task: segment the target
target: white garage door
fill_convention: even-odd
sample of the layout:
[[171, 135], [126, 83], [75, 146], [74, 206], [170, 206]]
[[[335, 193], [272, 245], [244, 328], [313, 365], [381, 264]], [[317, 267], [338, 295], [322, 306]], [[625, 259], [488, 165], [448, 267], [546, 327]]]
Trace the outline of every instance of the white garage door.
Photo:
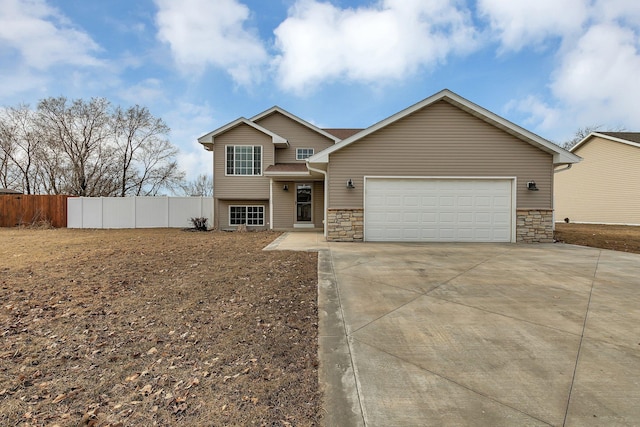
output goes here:
[[510, 242], [512, 231], [512, 179], [438, 179], [404, 178], [367, 178], [365, 184], [365, 240], [374, 241], [461, 242]]

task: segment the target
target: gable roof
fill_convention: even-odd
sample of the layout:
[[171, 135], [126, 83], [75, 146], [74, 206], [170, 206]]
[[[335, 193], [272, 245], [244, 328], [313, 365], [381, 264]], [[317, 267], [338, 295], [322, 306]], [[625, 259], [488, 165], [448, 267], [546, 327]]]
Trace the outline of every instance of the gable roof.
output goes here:
[[440, 101], [445, 101], [478, 118], [552, 155], [554, 164], [565, 164], [576, 163], [580, 161], [579, 157], [543, 138], [471, 102], [449, 90], [445, 89], [387, 118], [354, 135], [343, 140], [337, 144], [322, 151], [307, 159], [309, 163], [328, 163], [330, 154], [343, 148], [417, 111]]
[[288, 141], [284, 138], [253, 122], [243, 117], [242, 117], [198, 138], [198, 142], [202, 144], [208, 151], [212, 151], [215, 137], [216, 137], [240, 125], [247, 125], [271, 137], [274, 145], [282, 147], [288, 147], [289, 145]]
[[253, 122], [255, 122], [270, 115], [275, 113], [279, 113], [300, 124], [332, 140], [336, 143], [342, 139], [300, 118], [277, 106], [275, 106], [263, 112], [258, 114], [250, 119]]
[[583, 146], [594, 137], [598, 137], [612, 141], [621, 143], [640, 148], [640, 132], [592, 132], [586, 137], [571, 148], [570, 151], [573, 152], [579, 148], [579, 147]]

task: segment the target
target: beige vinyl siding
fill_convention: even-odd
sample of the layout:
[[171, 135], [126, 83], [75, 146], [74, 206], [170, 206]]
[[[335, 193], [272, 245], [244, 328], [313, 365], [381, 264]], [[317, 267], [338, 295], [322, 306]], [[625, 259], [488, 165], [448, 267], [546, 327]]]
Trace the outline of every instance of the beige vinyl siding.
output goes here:
[[[291, 229], [294, 227], [296, 211], [296, 181], [276, 181], [273, 185], [273, 225], [274, 229]], [[316, 228], [322, 228], [324, 216], [324, 182], [319, 181], [313, 182], [312, 194], [313, 200], [313, 223]], [[283, 185], [288, 185], [288, 191], [283, 191]]]
[[[289, 229], [293, 228], [295, 207], [295, 197], [296, 193], [295, 188], [295, 182], [285, 182], [277, 181], [273, 183], [273, 229]], [[288, 185], [288, 191], [283, 190], [284, 185]]]
[[[552, 156], [473, 116], [444, 101], [440, 101], [416, 112], [330, 155], [328, 168], [329, 182], [329, 208], [359, 208], [363, 206], [363, 176], [386, 176], [517, 177], [517, 209], [552, 209], [553, 161]], [[540, 191], [535, 192], [526, 190], [526, 182], [534, 179]], [[346, 189], [347, 179], [353, 179], [356, 189]]]
[[218, 200], [217, 206], [218, 208], [217, 216], [219, 223], [218, 225], [219, 229], [234, 229], [238, 226], [230, 225], [229, 220], [229, 206], [264, 206], [264, 226], [248, 226], [249, 229], [256, 230], [264, 230], [269, 228], [269, 200]]
[[334, 141], [326, 137], [291, 119], [275, 111], [274, 113], [255, 122], [265, 128], [287, 139], [290, 145], [288, 148], [280, 148], [276, 149], [276, 163], [287, 163], [304, 162], [304, 160], [296, 160], [296, 148], [314, 148], [315, 154], [333, 145]]
[[226, 153], [225, 146], [230, 145], [262, 145], [262, 174], [268, 166], [274, 164], [274, 146], [271, 137], [249, 126], [242, 124], [215, 138], [214, 145], [214, 197], [220, 199], [260, 199], [269, 197], [269, 178], [262, 176], [226, 176]]
[[556, 221], [562, 221], [567, 217], [573, 222], [581, 222], [640, 225], [640, 148], [597, 137], [593, 137], [573, 153], [584, 158], [581, 162], [574, 165], [571, 169], [557, 173], [555, 177]]
[[315, 181], [313, 187], [313, 221], [316, 228], [323, 228], [324, 212], [324, 182], [320, 181]]

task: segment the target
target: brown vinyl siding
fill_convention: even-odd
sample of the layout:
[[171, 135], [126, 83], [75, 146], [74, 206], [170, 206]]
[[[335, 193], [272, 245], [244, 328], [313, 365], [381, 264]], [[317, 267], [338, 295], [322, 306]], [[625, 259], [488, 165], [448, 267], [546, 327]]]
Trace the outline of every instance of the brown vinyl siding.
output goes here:
[[567, 217], [573, 222], [581, 222], [640, 225], [640, 181], [639, 177], [640, 155], [640, 147], [633, 146], [597, 137], [594, 137], [573, 152], [584, 158], [581, 162], [574, 165], [571, 169], [559, 172], [555, 175], [556, 221], [562, 221]]
[[296, 148], [313, 148], [315, 153], [317, 153], [333, 145], [334, 141], [326, 137], [291, 119], [275, 111], [274, 113], [256, 121], [257, 124], [287, 139], [290, 145], [288, 148], [280, 148], [276, 149], [276, 163], [291, 163], [300, 162], [304, 163], [304, 160], [296, 160]]
[[[440, 101], [399, 120], [330, 155], [328, 167], [329, 183], [329, 208], [363, 208], [363, 176], [440, 176], [463, 177], [468, 176], [517, 177], [517, 209], [552, 209], [553, 156], [531, 145], [444, 101]], [[526, 182], [533, 179], [540, 191], [534, 192], [526, 190]], [[346, 189], [348, 179], [353, 179], [356, 189]]]
[[267, 167], [274, 164], [274, 153], [275, 149], [271, 137], [249, 126], [242, 124], [215, 138], [214, 145], [214, 197], [221, 199], [260, 199], [269, 197], [269, 178], [262, 176], [226, 176], [226, 153], [225, 146], [230, 145], [262, 145], [262, 171], [263, 175]]
[[238, 226], [230, 225], [229, 220], [229, 206], [264, 206], [264, 226], [248, 226], [249, 229], [256, 230], [265, 230], [269, 228], [269, 200], [218, 200], [217, 206], [218, 210], [216, 215], [219, 221], [218, 228], [221, 229], [234, 229]]

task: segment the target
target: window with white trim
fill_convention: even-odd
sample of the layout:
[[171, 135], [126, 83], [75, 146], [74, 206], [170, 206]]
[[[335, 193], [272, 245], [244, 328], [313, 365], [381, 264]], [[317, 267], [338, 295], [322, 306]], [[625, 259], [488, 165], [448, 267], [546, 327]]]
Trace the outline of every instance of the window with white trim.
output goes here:
[[257, 175], [261, 175], [262, 153], [262, 147], [260, 146], [230, 145], [232, 146], [226, 146], [226, 175], [252, 176]]
[[245, 224], [248, 226], [264, 226], [264, 206], [229, 206], [229, 225], [241, 225]]
[[297, 148], [296, 151], [296, 159], [299, 160], [304, 160], [314, 155], [314, 149], [312, 148]]

